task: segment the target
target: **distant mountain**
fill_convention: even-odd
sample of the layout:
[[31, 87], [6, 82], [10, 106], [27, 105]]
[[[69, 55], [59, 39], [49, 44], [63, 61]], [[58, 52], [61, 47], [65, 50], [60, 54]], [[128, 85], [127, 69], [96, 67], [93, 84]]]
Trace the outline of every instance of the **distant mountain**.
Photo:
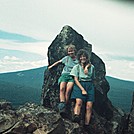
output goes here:
[[8, 82], [14, 84], [24, 85], [32, 88], [41, 88], [41, 87], [43, 83], [44, 75], [44, 70], [48, 67], [40, 67], [42, 68], [38, 68], [29, 70], [14, 72], [10, 73], [4, 73], [0, 74], [0, 81]]
[[131, 107], [132, 97], [134, 90], [134, 82], [130, 81], [128, 81], [122, 80], [107, 76], [106, 78], [108, 81], [110, 85], [110, 91], [108, 92], [108, 96], [110, 100], [111, 100], [113, 105], [121, 108], [126, 112], [129, 112]]
[[[43, 83], [44, 75], [44, 71], [46, 68], [47, 67], [42, 67], [40, 68], [23, 71], [8, 73], [6, 73], [0, 74], [0, 99], [5, 99], [13, 103], [14, 106], [18, 106], [25, 103], [26, 102], [34, 102], [40, 104], [41, 98], [41, 92]], [[112, 77], [106, 76], [106, 78], [108, 81], [110, 85], [110, 91], [108, 92], [108, 96], [110, 100], [111, 100], [113, 105], [122, 108], [125, 112], [129, 112], [130, 110], [132, 98], [132, 94], [134, 91], [134, 82], [117, 79]]]
[[23, 71], [8, 73], [6, 73], [0, 74], [0, 99], [5, 99], [13, 103], [14, 106], [18, 106], [25, 103], [26, 102], [34, 102], [39, 104], [41, 100], [41, 92], [43, 83], [44, 75], [44, 71], [46, 68], [47, 67], [42, 67], [40, 68]]
[[26, 86], [20, 84], [16, 84], [3, 81], [0, 81], [0, 99], [4, 99], [9, 101], [12, 102], [13, 106], [18, 106], [23, 104], [27, 102], [34, 102], [39, 104], [41, 94], [39, 93], [41, 93], [41, 89], [39, 88], [34, 88]]

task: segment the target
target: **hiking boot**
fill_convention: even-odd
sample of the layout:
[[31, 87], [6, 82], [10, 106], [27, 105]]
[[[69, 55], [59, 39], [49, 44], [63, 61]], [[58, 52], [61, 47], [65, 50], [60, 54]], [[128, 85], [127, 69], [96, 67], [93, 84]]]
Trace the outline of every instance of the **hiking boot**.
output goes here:
[[62, 118], [67, 118], [68, 116], [66, 112], [66, 107], [65, 102], [60, 102], [58, 106], [58, 109], [60, 114]]
[[80, 116], [75, 114], [73, 118], [73, 122], [78, 123], [80, 123]]
[[68, 114], [66, 110], [66, 108], [63, 108], [60, 112], [61, 117], [64, 118], [68, 118], [69, 117]]
[[63, 110], [65, 107], [65, 102], [60, 102], [58, 106], [58, 108], [59, 112]]
[[84, 130], [87, 132], [91, 131], [90, 130], [90, 126], [88, 125], [84, 125]]

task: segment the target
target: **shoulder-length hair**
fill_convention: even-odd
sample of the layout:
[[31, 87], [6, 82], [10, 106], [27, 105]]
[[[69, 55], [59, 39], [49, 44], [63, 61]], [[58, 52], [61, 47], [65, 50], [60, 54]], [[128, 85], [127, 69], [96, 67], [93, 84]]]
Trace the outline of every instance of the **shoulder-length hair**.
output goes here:
[[84, 64], [86, 64], [90, 63], [90, 59], [89, 55], [87, 51], [83, 49], [80, 49], [77, 54], [77, 58], [80, 64], [80, 58], [81, 56], [85, 56], [87, 60], [88, 61]]

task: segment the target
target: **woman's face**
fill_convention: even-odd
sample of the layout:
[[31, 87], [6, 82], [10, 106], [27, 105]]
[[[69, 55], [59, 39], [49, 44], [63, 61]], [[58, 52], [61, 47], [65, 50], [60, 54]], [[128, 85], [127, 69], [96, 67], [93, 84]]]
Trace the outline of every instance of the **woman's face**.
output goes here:
[[86, 63], [87, 59], [85, 55], [81, 55], [80, 58], [80, 63], [82, 63], [82, 64]]
[[68, 51], [67, 52], [70, 57], [74, 57], [75, 56], [75, 52], [73, 48], [68, 48]]

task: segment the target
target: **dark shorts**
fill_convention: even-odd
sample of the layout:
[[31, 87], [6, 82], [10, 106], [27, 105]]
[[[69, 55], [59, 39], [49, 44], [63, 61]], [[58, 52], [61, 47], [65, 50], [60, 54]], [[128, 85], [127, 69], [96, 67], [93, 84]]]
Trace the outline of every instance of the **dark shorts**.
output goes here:
[[74, 80], [72, 76], [68, 74], [62, 74], [58, 80], [58, 84], [60, 84], [62, 82], [74, 82]]
[[91, 101], [89, 102], [94, 102], [95, 98], [94, 96], [95, 96], [94, 90], [94, 86], [93, 86], [92, 82], [80, 82], [83, 87], [87, 92], [87, 95], [82, 95], [82, 92], [80, 88], [75, 84], [74, 85], [71, 96], [71, 99], [77, 99], [75, 98], [79, 99], [78, 98], [86, 102]]

